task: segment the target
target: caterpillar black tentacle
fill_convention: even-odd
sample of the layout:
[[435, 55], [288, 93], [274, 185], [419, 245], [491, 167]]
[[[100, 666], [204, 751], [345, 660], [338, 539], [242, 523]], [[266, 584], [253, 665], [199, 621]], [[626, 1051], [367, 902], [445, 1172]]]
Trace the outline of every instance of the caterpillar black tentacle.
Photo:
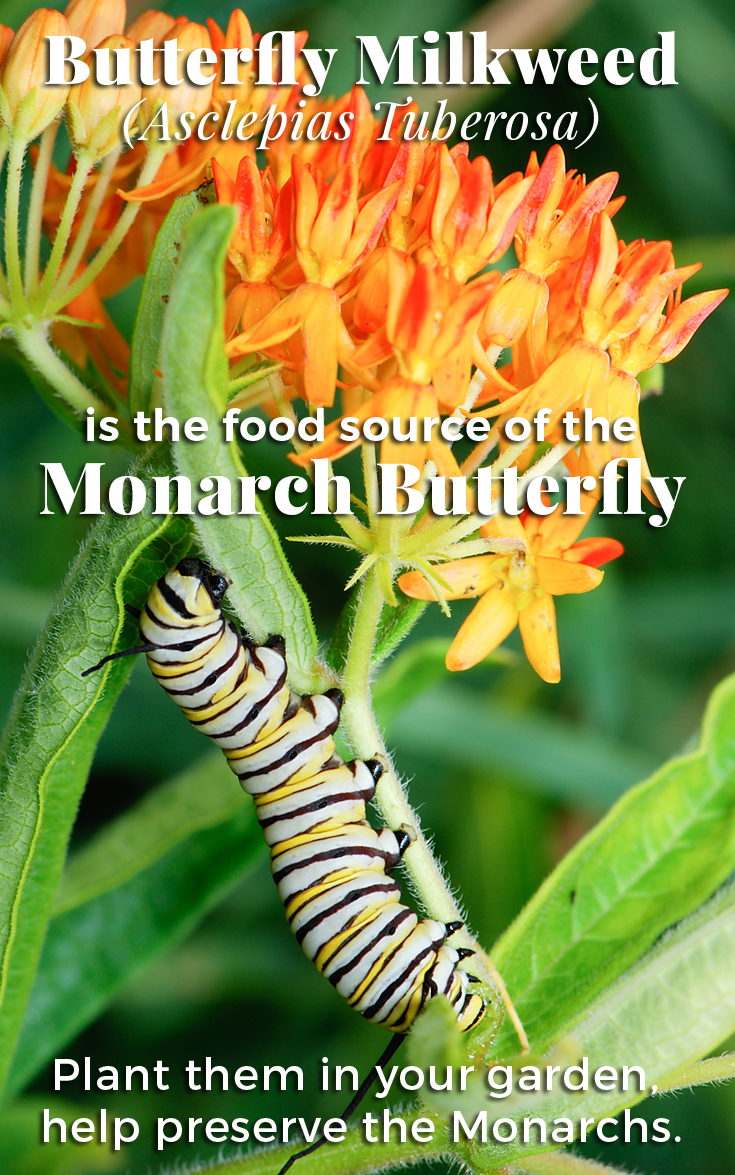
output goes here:
[[[379, 1069], [384, 1069], [391, 1058], [403, 1042], [405, 1035], [397, 1034], [392, 1039], [356, 1092], [347, 1107], [339, 1116], [342, 1121], [346, 1123], [373, 1085], [377, 1077]], [[327, 1142], [326, 1136], [322, 1135], [318, 1140], [292, 1155], [281, 1168], [277, 1175], [284, 1175], [297, 1160], [313, 1153]]]
[[85, 677], [97, 671], [109, 662], [127, 656], [136, 655], [142, 653], [148, 653], [153, 651], [154, 646], [147, 643], [142, 645], [119, 651], [105, 656], [95, 665], [82, 672], [81, 676]]
[[152, 673], [192, 723], [222, 749], [245, 790], [252, 795], [271, 857], [271, 868], [291, 928], [304, 951], [347, 1001], [369, 1020], [399, 1034], [405, 1033], [426, 1002], [439, 992], [448, 996], [463, 1031], [475, 1026], [486, 1012], [484, 999], [467, 988], [471, 980], [459, 965], [464, 954], [445, 942], [464, 923], [423, 919], [401, 903], [399, 885], [391, 876], [412, 838], [407, 830], [373, 829], [364, 816], [384, 767], [376, 760], [346, 762], [335, 751], [334, 737], [344, 696], [337, 688], [320, 695], [299, 697], [288, 688], [284, 638], [273, 635], [260, 647], [246, 640], [220, 608], [229, 581], [198, 559], [186, 558], [160, 579], [151, 590], [139, 618], [141, 637]]

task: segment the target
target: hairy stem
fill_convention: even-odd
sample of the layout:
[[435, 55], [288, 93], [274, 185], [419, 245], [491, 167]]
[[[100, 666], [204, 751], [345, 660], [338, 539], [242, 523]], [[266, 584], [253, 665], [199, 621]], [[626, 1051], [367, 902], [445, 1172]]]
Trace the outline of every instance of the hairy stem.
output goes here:
[[55, 120], [46, 129], [41, 136], [39, 152], [35, 167], [26, 228], [25, 259], [25, 271], [26, 293], [30, 300], [38, 288], [43, 211], [49, 173], [59, 124]]
[[42, 309], [56, 283], [83, 191], [94, 161], [93, 154], [82, 151], [77, 159], [76, 167], [55, 238], [47, 267], [36, 298], [34, 300], [35, 308]]
[[84, 256], [98, 214], [107, 193], [114, 169], [122, 151], [116, 150], [107, 157], [99, 171], [96, 183], [85, 212], [74, 244], [61, 272], [59, 285], [62, 289], [72, 278]]
[[[47, 308], [47, 313], [52, 314], [59, 311], [92, 283], [112, 258], [135, 220], [141, 207], [140, 202], [128, 202], [126, 206], [104, 245], [99, 250], [81, 275], [66, 288], [55, 294]], [[166, 144], [152, 144], [138, 180], [137, 189], [147, 186], [154, 178], [166, 153]]]
[[[343, 713], [344, 728], [356, 754], [363, 758], [379, 758], [386, 768], [376, 791], [376, 801], [382, 817], [391, 829], [405, 827], [415, 838], [403, 858], [415, 892], [430, 915], [444, 922], [463, 921], [463, 916], [423, 833], [417, 815], [411, 807], [402, 784], [394, 770], [373, 713], [370, 690], [371, 657], [383, 604], [377, 569], [373, 568], [366, 575], [357, 607], [345, 667], [343, 683], [346, 697]], [[452, 939], [452, 945], [468, 947], [477, 952], [472, 966], [487, 987], [503, 995], [495, 969], [467, 930], [463, 927]]]
[[[77, 377], [66, 365], [54, 349], [42, 329], [38, 326], [27, 328], [21, 324], [15, 327], [15, 337], [18, 347], [29, 362], [80, 417], [86, 413], [87, 408], [93, 408], [96, 414], [107, 414], [107, 408]], [[119, 421], [121, 429], [125, 427], [125, 421]]]
[[19, 215], [22, 172], [27, 144], [24, 139], [14, 135], [11, 140], [8, 164], [6, 191], [5, 230], [5, 252], [10, 292], [14, 310], [18, 314], [24, 313], [27, 309], [23, 286], [20, 256], [19, 235]]

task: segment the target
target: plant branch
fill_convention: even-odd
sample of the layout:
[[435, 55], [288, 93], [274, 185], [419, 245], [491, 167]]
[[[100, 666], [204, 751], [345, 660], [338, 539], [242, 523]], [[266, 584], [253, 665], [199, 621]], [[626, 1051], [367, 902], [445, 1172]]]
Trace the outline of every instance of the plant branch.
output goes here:
[[[47, 314], [55, 314], [76, 297], [92, 283], [109, 262], [127, 234], [140, 210], [141, 204], [137, 202], [128, 202], [104, 245], [100, 248], [82, 274], [66, 288], [55, 292], [47, 308]], [[157, 143], [152, 145], [139, 176], [136, 190], [148, 185], [154, 178], [166, 153], [166, 144]]]
[[122, 151], [116, 150], [108, 155], [99, 171], [96, 183], [83, 217], [74, 244], [61, 272], [59, 283], [62, 288], [73, 276], [82, 260], [92, 233], [97, 216], [108, 190], [115, 167]]
[[662, 1093], [691, 1087], [691, 1086], [726, 1080], [735, 1078], [735, 1053], [727, 1053], [719, 1056], [705, 1058], [696, 1062], [658, 1084], [657, 1094]]
[[[373, 647], [383, 605], [383, 597], [376, 567], [372, 568], [365, 577], [356, 609], [345, 666], [343, 682], [346, 697], [343, 713], [344, 729], [356, 754], [364, 758], [378, 757], [385, 768], [376, 790], [376, 802], [384, 820], [393, 829], [405, 828], [414, 838], [403, 858], [414, 890], [425, 908], [432, 916], [445, 922], [465, 920], [421, 829], [419, 820], [394, 769], [374, 716], [371, 702], [370, 677]], [[472, 965], [489, 989], [501, 995], [519, 1032], [522, 1047], [527, 1048], [527, 1040], [503, 985], [499, 988], [497, 972], [467, 929], [463, 927], [453, 938], [453, 945], [467, 947], [477, 954]]]
[[19, 215], [22, 172], [27, 142], [14, 134], [11, 139], [8, 165], [6, 189], [5, 230], [5, 249], [8, 279], [13, 307], [17, 314], [23, 314], [27, 309], [22, 278], [19, 239]]
[[555, 1150], [534, 1155], [520, 1161], [498, 1168], [496, 1175], [605, 1175], [627, 1175], [622, 1169], [605, 1164], [561, 1150]]
[[[20, 350], [30, 363], [65, 401], [77, 415], [81, 416], [86, 413], [87, 408], [93, 408], [96, 414], [107, 414], [107, 407], [78, 378], [66, 365], [50, 343], [42, 328], [36, 326], [28, 328], [21, 324], [15, 328], [14, 336]], [[120, 419], [121, 439], [124, 443], [125, 421]]]
[[76, 163], [76, 167], [55, 238], [47, 267], [39, 289], [34, 308], [42, 309], [55, 285], [62, 263], [82, 194], [94, 162], [94, 154], [84, 151], [79, 154]]
[[48, 180], [59, 122], [54, 121], [46, 129], [41, 136], [39, 152], [34, 173], [26, 229], [25, 258], [25, 272], [26, 294], [29, 299], [33, 297], [38, 287], [43, 211]]

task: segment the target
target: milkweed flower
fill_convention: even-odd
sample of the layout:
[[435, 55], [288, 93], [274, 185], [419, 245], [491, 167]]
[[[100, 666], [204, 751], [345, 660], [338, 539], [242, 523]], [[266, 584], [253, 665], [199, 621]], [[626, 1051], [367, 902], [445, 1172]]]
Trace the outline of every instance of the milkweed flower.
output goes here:
[[[527, 657], [540, 677], [551, 684], [560, 681], [560, 662], [553, 596], [586, 593], [600, 584], [604, 574], [598, 567], [623, 553], [622, 545], [613, 539], [597, 538], [577, 541], [596, 503], [589, 495], [582, 495], [583, 516], [563, 516], [562, 505], [541, 519], [526, 510], [520, 518], [499, 515], [481, 528], [483, 536], [509, 549], [507, 554], [480, 555], [441, 566], [438, 572], [449, 587], [447, 599], [480, 598], [460, 628], [447, 654], [446, 663], [450, 670], [464, 670], [475, 665], [499, 646], [518, 625]], [[401, 576], [397, 582], [404, 594], [416, 599], [435, 599], [435, 591], [420, 572], [412, 571]]]
[[479, 156], [471, 163], [462, 151], [453, 156], [442, 144], [434, 171], [436, 189], [428, 226], [429, 243], [440, 263], [449, 267], [456, 280], [462, 284], [504, 254], [509, 246], [525, 200], [534, 182], [533, 177], [525, 177], [519, 172], [508, 176], [498, 185], [493, 184], [490, 164], [484, 156]]
[[342, 321], [340, 297], [333, 288], [362, 262], [374, 245], [397, 197], [399, 184], [394, 184], [370, 197], [360, 206], [358, 202], [358, 171], [354, 164], [346, 163], [329, 183], [294, 157], [292, 174], [291, 227], [295, 266], [301, 282], [260, 322], [228, 343], [228, 357], [233, 358], [256, 352], [272, 355], [275, 346], [290, 339], [289, 360], [293, 368], [300, 371], [305, 399], [316, 405], [329, 405], [333, 402], [339, 362], [350, 366], [354, 345]]
[[[348, 361], [354, 367], [371, 370], [389, 363], [394, 371], [355, 414], [360, 424], [370, 417], [394, 418], [402, 423], [405, 441], [389, 439], [382, 442], [382, 460], [422, 465], [429, 448], [436, 454], [437, 441], [417, 437], [409, 441], [409, 421], [437, 415], [440, 405], [455, 407], [465, 394], [470, 374], [472, 344], [477, 323], [488, 296], [488, 282], [481, 280], [462, 288], [443, 272], [435, 258], [428, 252], [415, 263], [389, 248], [386, 253], [388, 276], [388, 297], [385, 324], [351, 354]], [[360, 441], [338, 442], [339, 423], [327, 429], [324, 442], [296, 459], [301, 463], [317, 457], [346, 455]]]

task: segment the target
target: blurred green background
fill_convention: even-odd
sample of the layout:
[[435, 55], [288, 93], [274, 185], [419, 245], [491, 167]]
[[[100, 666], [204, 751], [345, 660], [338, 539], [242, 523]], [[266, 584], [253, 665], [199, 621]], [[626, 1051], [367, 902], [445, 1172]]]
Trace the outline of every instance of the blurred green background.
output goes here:
[[[735, 535], [730, 478], [735, 472], [734, 308], [731, 298], [705, 324], [683, 355], [666, 370], [665, 394], [645, 400], [641, 426], [653, 474], [687, 476], [667, 529], [653, 531], [642, 518], [610, 518], [596, 530], [620, 538], [627, 550], [595, 593], [558, 602], [563, 682], [549, 687], [534, 675], [512, 637], [503, 662], [451, 680], [441, 671], [442, 649], [467, 608], [457, 604], [450, 622], [430, 608], [410, 637], [412, 697], [389, 665], [380, 692], [381, 714], [410, 790], [482, 941], [489, 946], [563, 854], [620, 793], [695, 736], [707, 696], [715, 683], [735, 667]], [[523, 0], [478, 11], [462, 0], [419, 5], [413, 0], [292, 4], [257, 1], [246, 10], [255, 29], [309, 28], [313, 45], [338, 48], [339, 89], [356, 77], [355, 36], [488, 27], [490, 45], [644, 49], [658, 43], [658, 31], [676, 29], [678, 86], [655, 89], [634, 82], [618, 88], [599, 80], [583, 92], [567, 84], [506, 87], [492, 98], [497, 109], [553, 112], [582, 108], [589, 94], [600, 109], [601, 124], [590, 144], [567, 152], [568, 164], [591, 176], [615, 168], [628, 201], [615, 220], [620, 236], [672, 239], [678, 264], [706, 261], [685, 293], [733, 282], [735, 259], [735, 8], [729, 0], [602, 0], [582, 7]], [[191, 1058], [230, 1066], [299, 1063], [314, 1090], [322, 1056], [367, 1070], [385, 1044], [382, 1034], [361, 1021], [314, 972], [289, 934], [262, 852], [245, 875], [236, 868], [218, 890], [218, 900], [187, 939], [128, 983], [104, 1014], [61, 1052], [99, 1064], [168, 1064], [173, 1075], [170, 1093], [90, 1095], [86, 1105], [146, 1121], [156, 1116], [331, 1115], [342, 1107], [340, 1095], [241, 1094], [183, 1094], [183, 1065]], [[27, 653], [86, 527], [82, 517], [40, 517], [40, 461], [63, 461], [69, 473], [89, 460], [106, 460], [115, 473], [124, 472], [126, 457], [81, 444], [35, 397], [19, 369], [3, 356], [0, 383], [0, 539], [2, 588], [0, 705], [7, 710]], [[139, 664], [104, 736], [75, 830], [75, 848], [86, 843], [103, 824], [132, 807], [146, 792], [202, 755], [207, 749]], [[592, 1148], [588, 1153], [642, 1172], [724, 1175], [735, 1168], [735, 1089], [704, 1090], [667, 1103], [680, 1145]], [[37, 1146], [37, 1104], [54, 1105], [47, 1068], [30, 1087], [34, 1101], [0, 1119], [0, 1161], [8, 1175], [107, 1170], [81, 1147], [72, 1155]], [[295, 546], [288, 551], [310, 597], [321, 634], [327, 640], [343, 603], [342, 587], [354, 564], [340, 553]], [[168, 1163], [216, 1156], [217, 1146], [173, 1147], [162, 1158], [154, 1151], [147, 1128], [124, 1154], [121, 1169], [141, 1174]], [[525, 166], [532, 143], [493, 138], [487, 149], [496, 177]], [[177, 2], [166, 11], [226, 22], [230, 5]], [[261, 448], [248, 456], [252, 473], [284, 466], [283, 447]], [[16, 27], [32, 7], [18, 0], [0, 2], [0, 20]], [[136, 287], [114, 300], [113, 315], [130, 326]], [[461, 98], [479, 110], [481, 95]]]

